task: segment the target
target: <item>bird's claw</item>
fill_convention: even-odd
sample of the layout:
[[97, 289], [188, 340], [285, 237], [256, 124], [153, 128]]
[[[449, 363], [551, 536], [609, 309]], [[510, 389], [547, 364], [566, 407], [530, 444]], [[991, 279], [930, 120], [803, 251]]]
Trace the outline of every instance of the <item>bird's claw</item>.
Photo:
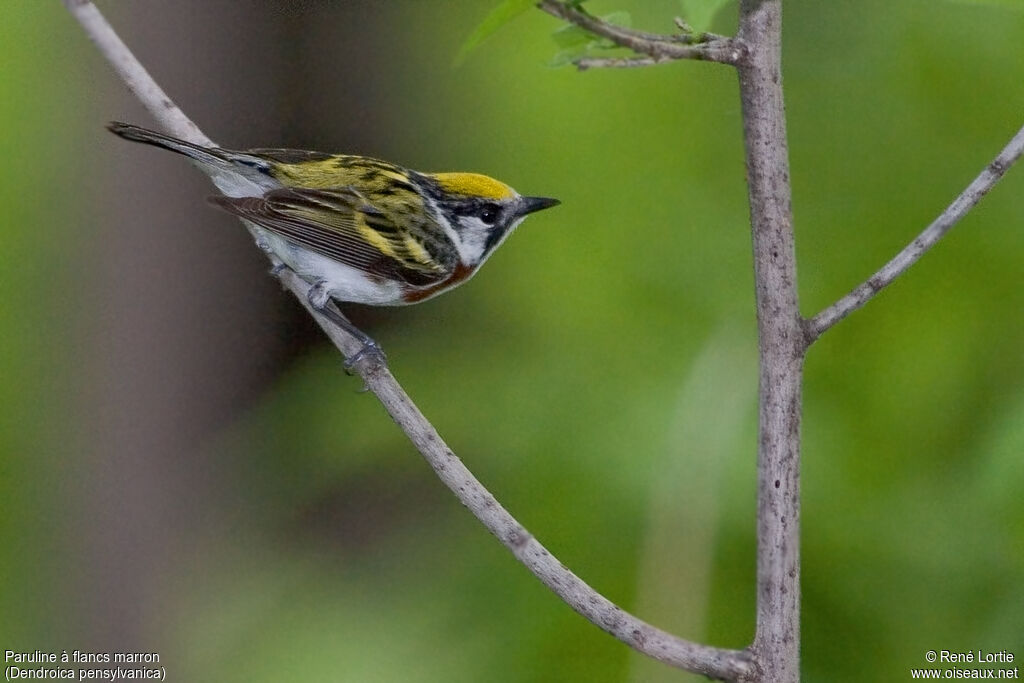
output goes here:
[[[371, 339], [367, 339], [360, 350], [352, 356], [346, 359], [343, 364], [346, 373], [350, 375], [354, 374], [353, 369], [358, 363], [367, 363], [366, 370], [370, 370], [385, 366], [387, 361], [386, 356], [383, 351], [376, 342]], [[364, 387], [364, 391], [368, 389], [368, 387]]]

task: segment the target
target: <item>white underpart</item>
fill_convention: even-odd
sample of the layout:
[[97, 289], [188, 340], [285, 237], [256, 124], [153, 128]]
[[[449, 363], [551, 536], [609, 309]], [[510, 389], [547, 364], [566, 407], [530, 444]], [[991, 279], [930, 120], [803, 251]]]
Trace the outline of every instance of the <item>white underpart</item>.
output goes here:
[[[275, 264], [282, 262], [311, 284], [323, 281], [330, 296], [335, 300], [373, 305], [400, 305], [406, 303], [402, 298], [402, 292], [397, 283], [371, 277], [359, 270], [292, 243], [250, 221], [243, 221], [259, 247], [270, 255]], [[283, 187], [279, 182], [253, 169], [230, 167], [215, 167], [209, 164], [199, 164], [222, 193], [230, 197], [261, 197], [265, 192]]]
[[300, 246], [294, 245], [281, 237], [249, 221], [244, 221], [260, 247], [294, 271], [305, 280], [313, 284], [322, 281], [329, 295], [337, 301], [353, 302], [371, 305], [402, 305], [407, 303], [402, 297], [402, 291], [398, 283], [369, 275], [360, 270], [344, 264]]

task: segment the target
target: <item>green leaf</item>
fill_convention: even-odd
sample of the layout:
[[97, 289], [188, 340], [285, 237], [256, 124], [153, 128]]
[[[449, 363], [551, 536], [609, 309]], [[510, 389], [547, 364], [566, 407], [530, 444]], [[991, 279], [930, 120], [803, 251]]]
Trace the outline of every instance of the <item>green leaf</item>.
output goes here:
[[[613, 49], [618, 47], [611, 41], [572, 24], [568, 24], [555, 31], [552, 36], [556, 43], [562, 49], [549, 61], [548, 65], [554, 67], [563, 66], [583, 57], [590, 55], [594, 50], [602, 50]], [[631, 15], [625, 11], [617, 11], [601, 17], [604, 22], [618, 26], [629, 27], [632, 23]]]
[[[554, 32], [552, 36], [558, 46], [564, 48], [568, 48], [586, 44], [597, 41], [609, 42], [608, 41], [574, 24], [567, 24]], [[625, 11], [616, 11], [601, 18], [604, 22], [625, 27], [630, 27], [632, 22], [630, 13]]]
[[569, 48], [587, 44], [595, 39], [594, 35], [573, 24], [569, 24], [560, 28], [553, 33], [552, 37], [557, 45], [562, 48]]
[[461, 46], [455, 59], [455, 65], [461, 64], [469, 53], [504, 25], [535, 5], [536, 0], [504, 0], [501, 4], [493, 9], [487, 16], [473, 31]]
[[717, 13], [732, 0], [680, 0], [682, 14], [682, 18], [693, 28], [696, 33], [702, 33], [709, 30]]
[[627, 11], [619, 10], [600, 17], [602, 21], [606, 23], [628, 28], [632, 26], [632, 19], [631, 14]]

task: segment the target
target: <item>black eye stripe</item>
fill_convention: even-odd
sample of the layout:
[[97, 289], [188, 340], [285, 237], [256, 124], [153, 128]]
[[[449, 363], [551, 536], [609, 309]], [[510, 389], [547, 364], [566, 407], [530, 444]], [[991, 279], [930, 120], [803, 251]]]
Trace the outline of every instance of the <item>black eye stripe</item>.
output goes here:
[[485, 202], [472, 207], [467, 213], [478, 218], [484, 223], [488, 225], [493, 225], [497, 223], [501, 213], [501, 207], [497, 204], [490, 202]]
[[485, 205], [479, 212], [479, 217], [485, 224], [494, 225], [497, 221], [500, 214], [500, 208], [495, 205]]
[[496, 225], [501, 222], [504, 213], [503, 206], [496, 202], [479, 199], [464, 201], [456, 205], [451, 207], [451, 211], [459, 216], [470, 218], [475, 218], [488, 226]]

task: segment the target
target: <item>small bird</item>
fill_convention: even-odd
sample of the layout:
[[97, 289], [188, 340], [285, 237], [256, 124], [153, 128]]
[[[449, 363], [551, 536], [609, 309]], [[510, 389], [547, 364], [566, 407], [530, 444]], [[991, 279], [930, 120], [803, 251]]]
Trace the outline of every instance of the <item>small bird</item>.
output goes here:
[[210, 177], [222, 194], [208, 198], [212, 204], [243, 219], [259, 246], [272, 258], [276, 272], [288, 267], [312, 285], [308, 295], [309, 305], [363, 342], [362, 350], [346, 362], [347, 368], [369, 353], [381, 364], [384, 356], [374, 341], [327, 305], [332, 300], [373, 305], [403, 305], [421, 302], [466, 282], [528, 214], [560, 204], [557, 199], [521, 196], [507, 185], [485, 175], [473, 173], [422, 173], [369, 157], [286, 149], [256, 149], [237, 151], [202, 146], [130, 124], [111, 121], [108, 130], [127, 140], [149, 144], [185, 155]]

